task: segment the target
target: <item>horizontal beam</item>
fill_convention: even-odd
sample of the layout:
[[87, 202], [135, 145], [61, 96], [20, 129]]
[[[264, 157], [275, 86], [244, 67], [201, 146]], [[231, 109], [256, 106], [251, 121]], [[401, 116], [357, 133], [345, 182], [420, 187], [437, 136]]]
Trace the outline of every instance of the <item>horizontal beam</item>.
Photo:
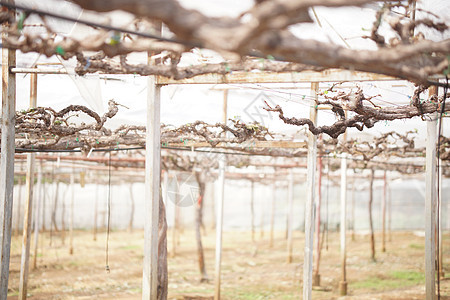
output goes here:
[[371, 73], [353, 71], [336, 69], [329, 69], [321, 72], [313, 71], [308, 70], [308, 71], [284, 73], [262, 72], [234, 72], [225, 75], [219, 74], [209, 74], [201, 75], [186, 79], [178, 80], [160, 76], [157, 77], [157, 84], [163, 85], [174, 84], [228, 84], [265, 83], [288, 83], [311, 82], [329, 82], [352, 81], [398, 81], [400, 79], [389, 76]]
[[[292, 149], [305, 148], [307, 143], [303, 141], [296, 142], [290, 141], [248, 141], [241, 144], [225, 143], [222, 142], [216, 145], [214, 148], [230, 148], [235, 149], [240, 148], [244, 149], [263, 148], [271, 149], [272, 148], [288, 148]], [[170, 147], [182, 147], [205, 148], [212, 148], [210, 143], [205, 142], [201, 142], [191, 141], [185, 140], [184, 142], [176, 143], [164, 143], [163, 146]]]
[[[161, 76], [157, 76], [157, 84], [161, 85], [176, 84], [237, 84], [260, 83], [289, 83], [312, 82], [329, 82], [352, 81], [396, 81], [401, 79], [393, 77], [378, 74], [336, 69], [330, 69], [320, 72], [307, 70], [300, 72], [281, 73], [269, 72], [234, 72], [225, 75], [219, 74], [206, 74], [180, 80], [177, 80]], [[63, 68], [59, 69], [51, 68], [22, 68], [15, 67], [10, 70], [15, 74], [23, 73], [44, 74], [68, 74], [67, 70]]]
[[18, 67], [10, 69], [12, 70], [10, 71], [15, 74], [21, 73], [40, 74], [68, 74], [67, 70], [65, 69], [45, 68], [16, 68]]

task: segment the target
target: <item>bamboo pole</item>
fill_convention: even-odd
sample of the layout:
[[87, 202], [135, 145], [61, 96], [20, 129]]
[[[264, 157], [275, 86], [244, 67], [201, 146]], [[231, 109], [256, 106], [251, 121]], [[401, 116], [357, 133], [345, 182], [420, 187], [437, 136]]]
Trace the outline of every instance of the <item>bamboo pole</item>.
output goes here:
[[26, 190], [27, 194], [24, 215], [23, 238], [22, 245], [21, 266], [20, 270], [19, 291], [19, 299], [23, 300], [27, 298], [27, 284], [29, 269], [29, 255], [30, 249], [32, 212], [33, 194], [34, 172], [34, 154], [28, 154], [30, 159], [27, 159]]
[[352, 213], [351, 221], [352, 219], [352, 230], [351, 235], [352, 241], [355, 241], [355, 179], [353, 179], [352, 184], [351, 196], [352, 206], [351, 215]]
[[373, 204], [373, 195], [374, 193], [373, 190], [374, 174], [375, 172], [373, 168], [371, 171], [369, 187], [369, 201], [368, 205], [369, 215], [370, 235], [371, 247], [371, 257], [372, 261], [375, 261], [375, 240], [373, 224], [372, 210]]
[[384, 171], [383, 180], [383, 188], [382, 207], [381, 206], [382, 214], [382, 252], [386, 252], [386, 211], [387, 191], [387, 184], [386, 171]]
[[294, 194], [293, 190], [294, 186], [294, 177], [292, 168], [290, 169], [289, 170], [289, 174], [288, 179], [289, 177], [288, 188], [288, 199], [287, 228], [287, 263], [292, 263], [293, 259], [293, 210], [294, 204], [293, 206]]
[[318, 158], [318, 176], [317, 195], [316, 218], [316, 228], [315, 226], [316, 234], [316, 255], [315, 268], [313, 276], [313, 281], [312, 286], [320, 286], [320, 274], [319, 270], [320, 264], [320, 256], [321, 252], [320, 241], [321, 216], [320, 218], [321, 210], [321, 204], [322, 194], [321, 190], [322, 184], [322, 170], [323, 166], [322, 162], [322, 158], [320, 155]]
[[[347, 286], [346, 259], [346, 240], [347, 218], [347, 156], [343, 153], [341, 161], [341, 176], [340, 199], [340, 244], [341, 266], [341, 279], [339, 283], [339, 292], [341, 296], [347, 295]], [[344, 134], [343, 140], [346, 141], [346, 135]]]
[[[310, 300], [312, 296], [312, 279], [313, 257], [314, 227], [314, 214], [315, 184], [316, 165], [317, 157], [317, 137], [310, 132], [308, 132], [308, 147], [307, 194], [307, 198], [305, 210], [305, 244], [304, 253], [303, 276], [303, 300]], [[317, 124], [317, 107], [319, 83], [317, 82], [311, 82], [311, 95], [315, 101], [311, 104], [310, 111], [310, 119], [313, 124]]]
[[251, 234], [252, 242], [255, 243], [255, 221], [254, 202], [254, 181], [251, 181], [251, 193], [250, 202], [251, 220]]
[[264, 202], [259, 204], [261, 214], [260, 215], [260, 239], [263, 239], [264, 237], [264, 223], [265, 215], [266, 205], [265, 200], [264, 198]]
[[[130, 234], [133, 230], [133, 225], [135, 208], [135, 204], [133, 192], [133, 184], [132, 182], [129, 186], [130, 200], [130, 217], [128, 227], [128, 232], [130, 232]], [[166, 184], [166, 173], [168, 172], [165, 172], [164, 175], [164, 182], [165, 190], [167, 189]], [[167, 197], [167, 192], [164, 193], [165, 197]], [[167, 204], [167, 200], [165, 200], [166, 202], [166, 206]]]
[[16, 217], [15, 233], [16, 236], [18, 236], [20, 232], [20, 222], [21, 218], [22, 196], [22, 188], [23, 190], [22, 177], [20, 176], [19, 175], [17, 183], [18, 189], [17, 203], [16, 207], [17, 207]]
[[[223, 220], [224, 196], [225, 177], [226, 157], [224, 156], [219, 159], [219, 169], [218, 184], [219, 184], [216, 219], [217, 217], [216, 226], [216, 238], [215, 261], [215, 278], [214, 282], [215, 288], [214, 300], [220, 300], [221, 274], [222, 246]], [[223, 99], [223, 123], [226, 124], [227, 118], [228, 90], [224, 90]]]
[[272, 191], [272, 197], [271, 202], [272, 200], [271, 209], [270, 230], [270, 242], [269, 244], [271, 248], [273, 247], [274, 235], [274, 226], [276, 203], [276, 181], [273, 182]]
[[176, 250], [178, 242], [178, 238], [179, 234], [178, 232], [179, 216], [180, 210], [178, 205], [179, 197], [179, 187], [177, 179], [175, 174], [175, 179], [177, 184], [175, 185], [174, 198], [175, 198], [173, 202], [174, 208], [173, 222], [172, 233], [172, 247], [171, 256], [174, 257], [176, 256]]
[[74, 204], [75, 188], [74, 175], [72, 172], [70, 175], [70, 183], [71, 193], [70, 204], [69, 223], [69, 254], [72, 255], [74, 250], [73, 247], [73, 239], [74, 219]]
[[439, 249], [439, 264], [438, 277], [444, 279], [445, 275], [443, 267], [443, 240], [442, 242], [443, 234], [443, 230], [442, 209], [443, 195], [442, 191], [443, 168], [442, 160], [440, 158], [439, 169], [439, 193], [440, 197], [438, 205], [438, 210], [439, 228], [438, 233], [439, 237], [439, 241], [438, 245]]
[[387, 210], [388, 218], [388, 236], [389, 240], [387, 241], [391, 242], [392, 240], [392, 190], [390, 186], [388, 186], [388, 212]]
[[[435, 258], [435, 245], [436, 199], [436, 161], [437, 123], [436, 114], [432, 114], [431, 120], [427, 121], [427, 131], [426, 154], [426, 188], [425, 211], [425, 271], [426, 293], [426, 300], [433, 300], [436, 298], [435, 287], [435, 277], [436, 273]], [[430, 95], [436, 92], [430, 90]]]
[[[2, 152], [0, 160], [0, 238], [1, 245], [0, 248], [0, 257], [1, 261], [0, 268], [0, 300], [6, 300], [8, 291], [8, 283], [10, 258], [11, 240], [11, 225], [13, 202], [14, 172], [15, 132], [15, 113], [16, 91], [16, 78], [14, 74], [10, 72], [10, 67], [15, 66], [16, 62], [16, 55], [15, 50], [11, 50], [4, 48], [2, 50], [2, 97], [1, 140], [1, 146]], [[2, 39], [7, 39], [6, 33], [2, 31]], [[14, 13], [11, 12], [10, 18], [14, 19]], [[9, 3], [14, 4], [14, 0], [8, 0]]]
[[66, 234], [66, 198], [65, 196], [69, 190], [70, 186], [68, 183], [63, 193], [63, 195], [61, 203], [61, 241], [63, 246], [65, 246]]
[[56, 222], [56, 213], [57, 205], [59, 190], [59, 182], [60, 181], [56, 180], [56, 185], [54, 193], [54, 200], [51, 215], [50, 231], [50, 235], [49, 246], [52, 246], [53, 238], [53, 231], [58, 231], [57, 225]]
[[41, 205], [40, 203], [43, 196], [42, 185], [42, 161], [41, 163], [41, 167], [38, 173], [37, 182], [37, 188], [38, 194], [36, 198], [35, 205], [35, 210], [34, 231], [34, 252], [32, 269], [34, 270], [37, 269], [38, 243], [39, 241], [40, 215]]
[[96, 190], [94, 202], [94, 215], [93, 234], [93, 240], [96, 241], [97, 239], [98, 220], [98, 202], [100, 195], [99, 189], [99, 185], [97, 182], [96, 186]]
[[[35, 153], [27, 154], [27, 163], [26, 186], [26, 191], [27, 195], [26, 200], [24, 216], [23, 236], [22, 249], [21, 264], [19, 286], [19, 300], [25, 300], [27, 297], [27, 284], [29, 269], [30, 242], [31, 240], [32, 217], [33, 197], [34, 175], [35, 157]], [[30, 77], [30, 108], [35, 108], [37, 103], [37, 75], [33, 73]]]
[[215, 291], [214, 300], [220, 300], [221, 273], [221, 269], [222, 247], [222, 237], [223, 215], [224, 195], [225, 173], [225, 158], [219, 159], [219, 175], [218, 180], [219, 186], [217, 206], [217, 211], [216, 234], [216, 241], [215, 264], [215, 282], [214, 280], [215, 287]]
[[42, 221], [41, 219], [42, 227], [42, 232], [45, 232], [46, 230], [46, 199], [48, 194], [47, 193], [45, 178], [45, 173], [43, 174], [42, 191], [43, 191], [42, 196]]

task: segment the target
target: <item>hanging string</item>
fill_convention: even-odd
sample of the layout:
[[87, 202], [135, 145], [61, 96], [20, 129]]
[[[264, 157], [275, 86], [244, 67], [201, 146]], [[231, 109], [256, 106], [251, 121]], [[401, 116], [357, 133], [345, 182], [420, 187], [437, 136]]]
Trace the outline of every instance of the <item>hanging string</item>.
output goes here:
[[440, 115], [439, 116], [438, 132], [437, 153], [437, 171], [438, 169], [437, 176], [437, 218], [436, 227], [437, 235], [436, 233], [437, 243], [436, 251], [437, 259], [437, 280], [438, 300], [440, 300], [440, 271], [441, 265], [439, 244], [440, 246], [440, 238], [439, 234], [440, 228], [440, 203], [441, 199], [440, 186], [441, 175], [440, 168], [441, 168], [440, 163], [440, 145], [442, 130], [442, 117], [445, 112], [445, 103], [447, 95], [448, 89], [448, 77], [446, 74], [446, 84], [444, 88], [444, 92]]
[[110, 234], [111, 214], [111, 150], [109, 153], [108, 179], [108, 188], [107, 209], [107, 227], [106, 244], [105, 255], [106, 253], [105, 264], [105, 269], [108, 274], [110, 272], [109, 261], [109, 238]]

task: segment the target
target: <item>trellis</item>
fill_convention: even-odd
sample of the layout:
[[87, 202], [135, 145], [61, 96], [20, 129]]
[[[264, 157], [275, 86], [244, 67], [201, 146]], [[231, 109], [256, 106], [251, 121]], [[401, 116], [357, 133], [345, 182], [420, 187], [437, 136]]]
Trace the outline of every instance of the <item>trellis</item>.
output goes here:
[[[249, 82], [260, 83], [276, 83], [311, 82], [312, 96], [317, 97], [318, 83], [342, 80], [340, 73], [349, 81], [376, 80], [396, 80], [395, 78], [371, 74], [356, 72], [331, 70], [324, 72], [311, 72], [288, 74], [282, 74], [278, 77], [271, 74], [234, 73], [223, 76], [206, 75], [195, 78], [177, 81], [159, 77], [149, 77], [148, 114], [146, 149], [146, 186], [150, 187], [146, 194], [146, 203], [152, 203], [151, 208], [147, 207], [146, 238], [144, 268], [143, 297], [150, 299], [154, 296], [156, 280], [156, 268], [150, 266], [156, 265], [157, 255], [157, 235], [158, 221], [157, 214], [158, 208], [154, 200], [159, 198], [160, 177], [151, 174], [159, 174], [159, 155], [161, 144], [159, 137], [159, 113], [160, 91], [164, 85], [173, 84], [215, 84], [234, 83], [238, 84], [247, 83], [247, 75]], [[316, 137], [309, 133], [308, 150], [308, 189], [307, 214], [305, 232], [306, 241], [304, 273], [304, 297], [308, 298], [311, 294], [312, 274], [312, 254], [313, 250], [312, 225], [314, 221], [313, 204], [315, 186], [314, 181], [314, 174], [317, 152]], [[218, 205], [219, 211], [218, 215], [217, 232], [215, 296], [217, 300], [220, 296], [220, 275], [222, 218], [224, 177], [225, 166], [222, 160], [218, 177], [221, 184], [221, 191]], [[345, 261], [345, 234], [346, 226], [341, 226], [341, 241], [342, 263], [343, 268], [340, 289], [342, 294], [346, 294]], [[289, 148], [303, 146], [305, 143], [295, 143], [283, 141], [256, 142], [258, 147], [264, 147]], [[345, 188], [341, 188], [341, 221], [344, 225], [346, 218], [345, 213], [346, 198]], [[341, 168], [342, 175], [341, 187], [346, 186], [346, 160], [343, 156]], [[15, 73], [24, 72], [29, 70], [12, 68], [8, 76], [13, 77]], [[206, 147], [206, 143], [192, 143], [187, 146], [196, 147]], [[311, 112], [311, 119], [315, 119], [317, 108], [312, 107]], [[429, 201], [433, 198], [427, 197], [427, 207], [432, 207]], [[426, 177], [431, 181], [427, 186], [430, 190], [433, 178]], [[7, 127], [3, 127], [2, 133], [8, 132]], [[287, 243], [292, 244], [292, 233]], [[52, 71], [41, 70], [46, 75]], [[431, 251], [427, 252], [427, 257], [435, 252]], [[5, 85], [3, 90], [8, 89], [9, 85]], [[32, 194], [26, 198], [32, 200]], [[430, 209], [430, 218], [434, 218]], [[34, 75], [40, 72], [33, 70]], [[28, 154], [31, 158], [34, 154]], [[427, 237], [431, 233], [427, 231]], [[30, 234], [26, 234], [28, 240]], [[7, 139], [2, 138], [2, 142]], [[432, 160], [427, 158], [427, 162]], [[427, 195], [431, 191], [427, 190]]]
[[[357, 72], [337, 70], [329, 70], [322, 72], [307, 71], [296, 73], [259, 73], [235, 72], [218, 75], [210, 74], [182, 80], [176, 80], [159, 77], [149, 76], [148, 84], [145, 182], [146, 186], [146, 213], [143, 286], [143, 299], [155, 299], [157, 294], [157, 272], [159, 193], [161, 183], [160, 176], [160, 153], [161, 149], [160, 128], [160, 92], [163, 85], [174, 84], [279, 83], [311, 82], [311, 96], [317, 98], [318, 82], [342, 81], [387, 80], [397, 80], [391, 77]], [[15, 62], [15, 53], [11, 50], [3, 49], [3, 77], [2, 146], [0, 192], [2, 203], [0, 212], [2, 220], [1, 244], [1, 274], [0, 299], [6, 299], [7, 289], [11, 232], [11, 222], [14, 150], [15, 80], [15, 74], [21, 72], [38, 74], [46, 71], [14, 68]], [[428, 124], [427, 157], [426, 251], [427, 298], [434, 294], [434, 219], [436, 172], [436, 120], [430, 120]], [[315, 166], [317, 159], [317, 138], [309, 132], [308, 141], [308, 196], [306, 208], [305, 231], [305, 248], [303, 282], [303, 299], [311, 299], [313, 238], [313, 225], [314, 221], [313, 204], [315, 197]], [[220, 298], [220, 278], [223, 208], [225, 172], [225, 161], [220, 160], [219, 174], [220, 190], [217, 230], [215, 298]], [[30, 226], [26, 230], [22, 269], [20, 298], [26, 298], [27, 259], [29, 251]], [[27, 201], [27, 224], [31, 223], [32, 183], [34, 154], [28, 154], [27, 188], [28, 192]], [[346, 223], [346, 159], [345, 154], [341, 162], [341, 224]], [[346, 226], [341, 225], [342, 276], [340, 283], [341, 294], [346, 294], [345, 250]], [[293, 147], [293, 144], [288, 145], [278, 142], [265, 143], [265, 147]], [[317, 108], [311, 107], [310, 120], [316, 124]], [[48, 71], [47, 74], [63, 74], [65, 71]], [[292, 245], [292, 234], [290, 234], [290, 245]], [[198, 143], [191, 146], [200, 146]]]

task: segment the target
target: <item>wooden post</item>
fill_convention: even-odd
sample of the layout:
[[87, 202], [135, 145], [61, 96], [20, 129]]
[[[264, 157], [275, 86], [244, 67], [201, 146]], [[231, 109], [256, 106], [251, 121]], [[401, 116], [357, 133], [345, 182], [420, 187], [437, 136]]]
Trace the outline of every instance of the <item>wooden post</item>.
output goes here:
[[[225, 178], [226, 157], [224, 156], [219, 158], [219, 171], [218, 182], [219, 186], [217, 203], [216, 222], [216, 238], [215, 261], [215, 281], [214, 279], [215, 289], [214, 300], [220, 300], [221, 272], [222, 245], [223, 221], [224, 194]], [[228, 90], [224, 90], [223, 99], [223, 123], [226, 124], [227, 120], [227, 112], [228, 94]]]
[[97, 239], [98, 218], [98, 200], [100, 196], [99, 189], [99, 183], [97, 183], [96, 186], [96, 192], [94, 202], [94, 215], [93, 234], [93, 240], [96, 241]]
[[261, 212], [260, 217], [260, 239], [263, 239], [264, 235], [264, 224], [265, 214], [266, 206], [265, 199], [261, 199], [265, 201], [260, 201], [260, 202], [259, 206], [261, 210], [259, 211]]
[[255, 222], [254, 203], [254, 183], [255, 182], [251, 181], [251, 194], [250, 201], [251, 219], [251, 234], [252, 242], [255, 243]]
[[216, 216], [215, 218], [216, 210], [215, 193], [215, 184], [211, 184], [210, 187], [211, 187], [210, 192], [212, 201], [211, 202], [210, 213], [212, 217], [211, 224], [211, 229], [214, 230], [216, 226]]
[[17, 217], [15, 221], [16, 221], [16, 223], [14, 235], [19, 235], [20, 229], [21, 210], [21, 206], [22, 206], [21, 202], [22, 198], [22, 188], [23, 190], [22, 177], [20, 176], [19, 175], [17, 183], [18, 187], [17, 203], [17, 210], [16, 215]]
[[29, 269], [29, 257], [30, 247], [32, 220], [32, 203], [33, 195], [34, 173], [34, 168], [35, 154], [27, 154], [27, 163], [26, 186], [26, 191], [27, 195], [24, 215], [23, 236], [22, 247], [21, 266], [20, 271], [19, 294], [19, 299], [27, 299], [27, 284]]
[[[435, 262], [435, 233], [436, 211], [436, 161], [437, 121], [436, 114], [431, 114], [431, 120], [427, 121], [427, 131], [426, 154], [426, 188], [425, 211], [425, 271], [426, 293], [426, 300], [433, 300], [436, 298], [435, 287], [435, 277], [436, 273]], [[434, 94], [433, 93], [430, 88], [430, 94]]]
[[[33, 197], [34, 175], [35, 155], [34, 153], [28, 153], [27, 158], [26, 190], [27, 195], [24, 216], [22, 251], [20, 275], [19, 288], [19, 299], [23, 300], [27, 298], [27, 284], [29, 269], [30, 242], [31, 240], [32, 217]], [[37, 74], [30, 74], [30, 108], [35, 108], [37, 103]]]
[[391, 242], [392, 240], [392, 202], [392, 191], [390, 186], [388, 185], [388, 206], [387, 214], [388, 216], [388, 241]]
[[34, 231], [34, 249], [33, 264], [32, 268], [33, 270], [37, 268], [38, 245], [39, 238], [40, 218], [40, 209], [41, 211], [40, 204], [40, 200], [43, 196], [42, 189], [42, 160], [41, 163], [41, 167], [38, 173], [37, 180], [37, 187], [38, 194], [36, 198], [35, 196], [36, 201], [35, 202], [35, 210]]
[[274, 181], [272, 188], [272, 199], [271, 210], [270, 229], [270, 247], [273, 247], [274, 235], [274, 227], [275, 213], [276, 205], [275, 207], [276, 195], [276, 181]]
[[386, 211], [387, 191], [387, 184], [386, 171], [384, 171], [383, 182], [384, 183], [383, 188], [382, 207], [381, 206], [382, 214], [382, 252], [386, 252]]
[[[343, 153], [341, 161], [341, 175], [340, 198], [340, 244], [341, 266], [341, 279], [339, 283], [339, 292], [341, 296], [347, 295], [347, 291], [346, 268], [346, 236], [347, 222], [346, 223], [347, 206], [347, 157], [345, 153]], [[344, 133], [343, 142], [345, 142], [346, 137]]]
[[175, 257], [176, 253], [176, 249], [178, 242], [178, 235], [179, 237], [178, 229], [180, 210], [178, 205], [179, 197], [179, 187], [178, 182], [176, 178], [176, 174], [175, 177], [177, 184], [175, 185], [174, 198], [175, 198], [173, 202], [174, 208], [173, 222], [172, 233], [172, 252], [170, 256]]
[[147, 113], [146, 136], [146, 150], [145, 173], [145, 216], [144, 239], [144, 258], [143, 277], [142, 300], [157, 300], [157, 285], [158, 281], [157, 277], [158, 271], [158, 231], [160, 183], [160, 91], [161, 87], [157, 85], [155, 76], [148, 76], [148, 83]]
[[[8, 291], [8, 283], [10, 258], [11, 240], [11, 227], [13, 200], [14, 174], [15, 135], [15, 115], [16, 81], [15, 74], [10, 72], [10, 67], [15, 66], [16, 62], [15, 50], [11, 50], [4, 48], [2, 50], [2, 92], [1, 145], [0, 174], [0, 247], [0, 257], [1, 261], [0, 268], [0, 300], [6, 300]], [[2, 31], [2, 39], [6, 39], [6, 34]], [[14, 14], [12, 11], [10, 18], [14, 18]], [[13, 0], [7, 2], [14, 4]]]
[[168, 170], [164, 170], [163, 173], [163, 199], [165, 203], [166, 207], [168, 203], [168, 195], [169, 177]]
[[369, 187], [369, 201], [368, 205], [369, 219], [370, 231], [371, 251], [371, 257], [372, 261], [375, 261], [375, 240], [373, 224], [372, 208], [373, 206], [373, 185], [375, 174], [374, 176], [375, 171], [373, 168], [371, 171]]
[[438, 205], [439, 231], [438, 229], [439, 241], [438, 245], [439, 249], [439, 264], [438, 277], [444, 279], [445, 275], [443, 267], [443, 245], [442, 241], [443, 233], [443, 227], [444, 223], [442, 219], [442, 209], [443, 195], [442, 191], [443, 167], [442, 161], [440, 158], [439, 169], [439, 193], [440, 197]]
[[[352, 184], [352, 190], [351, 194], [352, 208], [351, 212], [352, 216], [351, 218], [352, 224], [352, 231], [351, 235], [352, 241], [355, 241], [355, 180], [357, 179], [353, 179]], [[352, 174], [355, 175], [355, 173]]]
[[[130, 217], [128, 227], [128, 232], [130, 232], [130, 234], [133, 230], [134, 214], [135, 210], [135, 204], [133, 192], [133, 183], [130, 183], [129, 189], [130, 195]], [[165, 190], [167, 189], [166, 182], [166, 178], [164, 181], [165, 186]], [[166, 175], [167, 172], [164, 173], [165, 177], [164, 178], [168, 177]], [[167, 197], [167, 192], [165, 192], [164, 196]], [[163, 199], [166, 201], [166, 206], [167, 204], [167, 199]]]
[[45, 171], [43, 175], [42, 190], [42, 219], [41, 224], [42, 222], [42, 232], [45, 232], [46, 230], [46, 199], [48, 194], [47, 193], [45, 178]]
[[74, 218], [74, 202], [75, 188], [74, 175], [72, 172], [70, 176], [71, 193], [70, 204], [69, 223], [69, 254], [73, 256], [73, 230], [74, 224], [73, 226]]
[[[312, 279], [313, 257], [314, 227], [314, 212], [315, 186], [316, 163], [317, 159], [317, 137], [310, 132], [308, 132], [308, 148], [307, 181], [307, 197], [305, 209], [305, 244], [304, 253], [303, 276], [303, 300], [310, 300], [312, 296]], [[310, 110], [310, 120], [315, 124], [317, 124], [317, 107], [319, 83], [317, 82], [311, 82], [311, 96], [314, 97], [314, 101], [311, 105]]]
[[66, 199], [65, 194], [66, 196], [68, 192], [70, 187], [70, 183], [68, 184], [67, 184], [66, 188], [63, 193], [64, 196], [62, 197], [61, 210], [61, 237], [62, 245], [65, 246], [66, 230]]
[[293, 259], [293, 210], [294, 204], [293, 206], [294, 194], [293, 190], [294, 186], [294, 179], [293, 170], [292, 167], [289, 171], [288, 193], [288, 212], [287, 217], [288, 215], [287, 221], [288, 219], [287, 226], [287, 251], [288, 253], [287, 258], [287, 263], [292, 263]]
[[222, 244], [222, 237], [223, 215], [224, 196], [225, 174], [225, 157], [221, 158], [219, 161], [219, 173], [218, 182], [219, 186], [217, 206], [216, 236], [215, 266], [215, 291], [214, 300], [220, 300], [221, 270]]
[[316, 234], [316, 255], [315, 268], [313, 276], [313, 281], [312, 286], [320, 286], [320, 274], [319, 270], [320, 264], [320, 253], [321, 255], [320, 239], [321, 217], [320, 219], [321, 207], [321, 201], [322, 195], [321, 191], [322, 181], [322, 169], [323, 165], [321, 156], [318, 157], [318, 172], [319, 172], [318, 176], [317, 195], [316, 218], [316, 228], [315, 226]]

